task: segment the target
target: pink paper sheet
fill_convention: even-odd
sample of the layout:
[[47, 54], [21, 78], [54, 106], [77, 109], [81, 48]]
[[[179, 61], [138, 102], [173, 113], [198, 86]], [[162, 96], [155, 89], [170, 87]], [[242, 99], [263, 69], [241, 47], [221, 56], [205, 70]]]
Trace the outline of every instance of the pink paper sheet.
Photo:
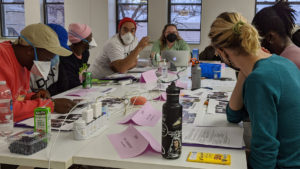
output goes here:
[[138, 125], [145, 126], [155, 126], [155, 125], [161, 117], [162, 116], [162, 112], [157, 110], [152, 107], [151, 103], [147, 102], [146, 103], [140, 110], [139, 110], [129, 115], [119, 122], [120, 124], [124, 124], [132, 121], [134, 123]]
[[158, 97], [153, 99], [155, 100], [162, 101], [166, 101], [167, 99], [166, 92], [164, 92]]
[[110, 141], [121, 158], [130, 158], [135, 157], [144, 153], [147, 149], [149, 145], [155, 151], [159, 153], [161, 149], [161, 145], [153, 138], [151, 134], [145, 131], [140, 132], [135, 128], [131, 125], [124, 131], [120, 133], [108, 135], [108, 137]]
[[147, 83], [156, 82], [158, 79], [155, 72], [157, 70], [151, 70], [147, 71], [141, 74], [140, 82], [143, 83]]
[[153, 150], [157, 152], [161, 152], [161, 143], [160, 145], [158, 141], [157, 143], [157, 141], [149, 132], [145, 131], [141, 131], [140, 133], [148, 140], [150, 145]]
[[176, 86], [184, 89], [187, 89], [187, 85], [188, 87], [187, 83], [182, 82], [178, 80], [176, 82]]

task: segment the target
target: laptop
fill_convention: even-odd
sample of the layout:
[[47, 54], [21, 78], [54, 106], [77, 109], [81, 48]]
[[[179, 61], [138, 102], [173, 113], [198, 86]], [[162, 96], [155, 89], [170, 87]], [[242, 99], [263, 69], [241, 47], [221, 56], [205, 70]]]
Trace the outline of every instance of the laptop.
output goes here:
[[171, 50], [166, 50], [162, 51], [162, 59], [166, 59], [168, 61], [176, 67], [187, 67], [190, 60], [190, 51], [180, 50], [181, 51]]
[[128, 73], [142, 73], [153, 69], [154, 68], [148, 66], [146, 67], [136, 67], [132, 69], [128, 70]]

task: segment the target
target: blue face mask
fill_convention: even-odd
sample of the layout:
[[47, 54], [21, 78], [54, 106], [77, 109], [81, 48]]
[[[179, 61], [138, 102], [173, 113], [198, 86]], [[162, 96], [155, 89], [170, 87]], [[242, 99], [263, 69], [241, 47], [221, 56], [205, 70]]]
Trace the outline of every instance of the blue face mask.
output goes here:
[[51, 68], [55, 66], [59, 63], [59, 55], [55, 55], [51, 60]]
[[33, 62], [34, 63], [30, 70], [31, 72], [32, 73], [36, 75], [40, 76], [44, 78], [44, 80], [47, 80], [47, 77], [50, 71], [50, 67], [51, 63], [50, 61], [38, 61], [38, 58], [36, 49], [34, 45], [27, 39], [22, 35], [21, 34], [21, 38], [22, 38], [30, 45], [34, 48], [34, 52], [35, 58]]

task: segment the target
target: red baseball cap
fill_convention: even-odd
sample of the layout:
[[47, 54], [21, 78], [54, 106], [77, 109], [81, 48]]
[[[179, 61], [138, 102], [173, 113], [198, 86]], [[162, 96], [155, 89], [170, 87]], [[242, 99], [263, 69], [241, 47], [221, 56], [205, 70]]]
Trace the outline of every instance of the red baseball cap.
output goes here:
[[134, 24], [135, 26], [135, 30], [137, 28], [136, 23], [133, 19], [128, 17], [124, 17], [119, 23], [118, 28], [119, 32], [122, 26], [125, 22], [130, 22]]

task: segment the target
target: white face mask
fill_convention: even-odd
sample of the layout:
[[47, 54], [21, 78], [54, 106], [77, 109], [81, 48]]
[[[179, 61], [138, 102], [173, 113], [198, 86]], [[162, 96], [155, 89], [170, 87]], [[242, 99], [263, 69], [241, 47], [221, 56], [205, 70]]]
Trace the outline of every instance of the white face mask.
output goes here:
[[37, 61], [35, 60], [33, 61], [34, 63], [32, 67], [30, 72], [36, 75], [40, 76], [44, 78], [44, 80], [47, 80], [48, 75], [50, 71], [51, 63], [50, 61]]
[[121, 36], [121, 38], [126, 46], [127, 45], [128, 45], [132, 43], [134, 39], [134, 35], [133, 37], [132, 33], [129, 32], [127, 33], [126, 34]]
[[91, 49], [97, 47], [97, 44], [94, 38], [93, 37], [91, 42], [89, 42], [89, 49]]
[[47, 80], [47, 78], [51, 68], [51, 61], [38, 61], [38, 58], [36, 49], [34, 45], [22, 35], [19, 36], [21, 37], [30, 45], [34, 48], [35, 61], [34, 59], [33, 62], [34, 63], [30, 71], [33, 74], [40, 76], [44, 78], [44, 80]]

